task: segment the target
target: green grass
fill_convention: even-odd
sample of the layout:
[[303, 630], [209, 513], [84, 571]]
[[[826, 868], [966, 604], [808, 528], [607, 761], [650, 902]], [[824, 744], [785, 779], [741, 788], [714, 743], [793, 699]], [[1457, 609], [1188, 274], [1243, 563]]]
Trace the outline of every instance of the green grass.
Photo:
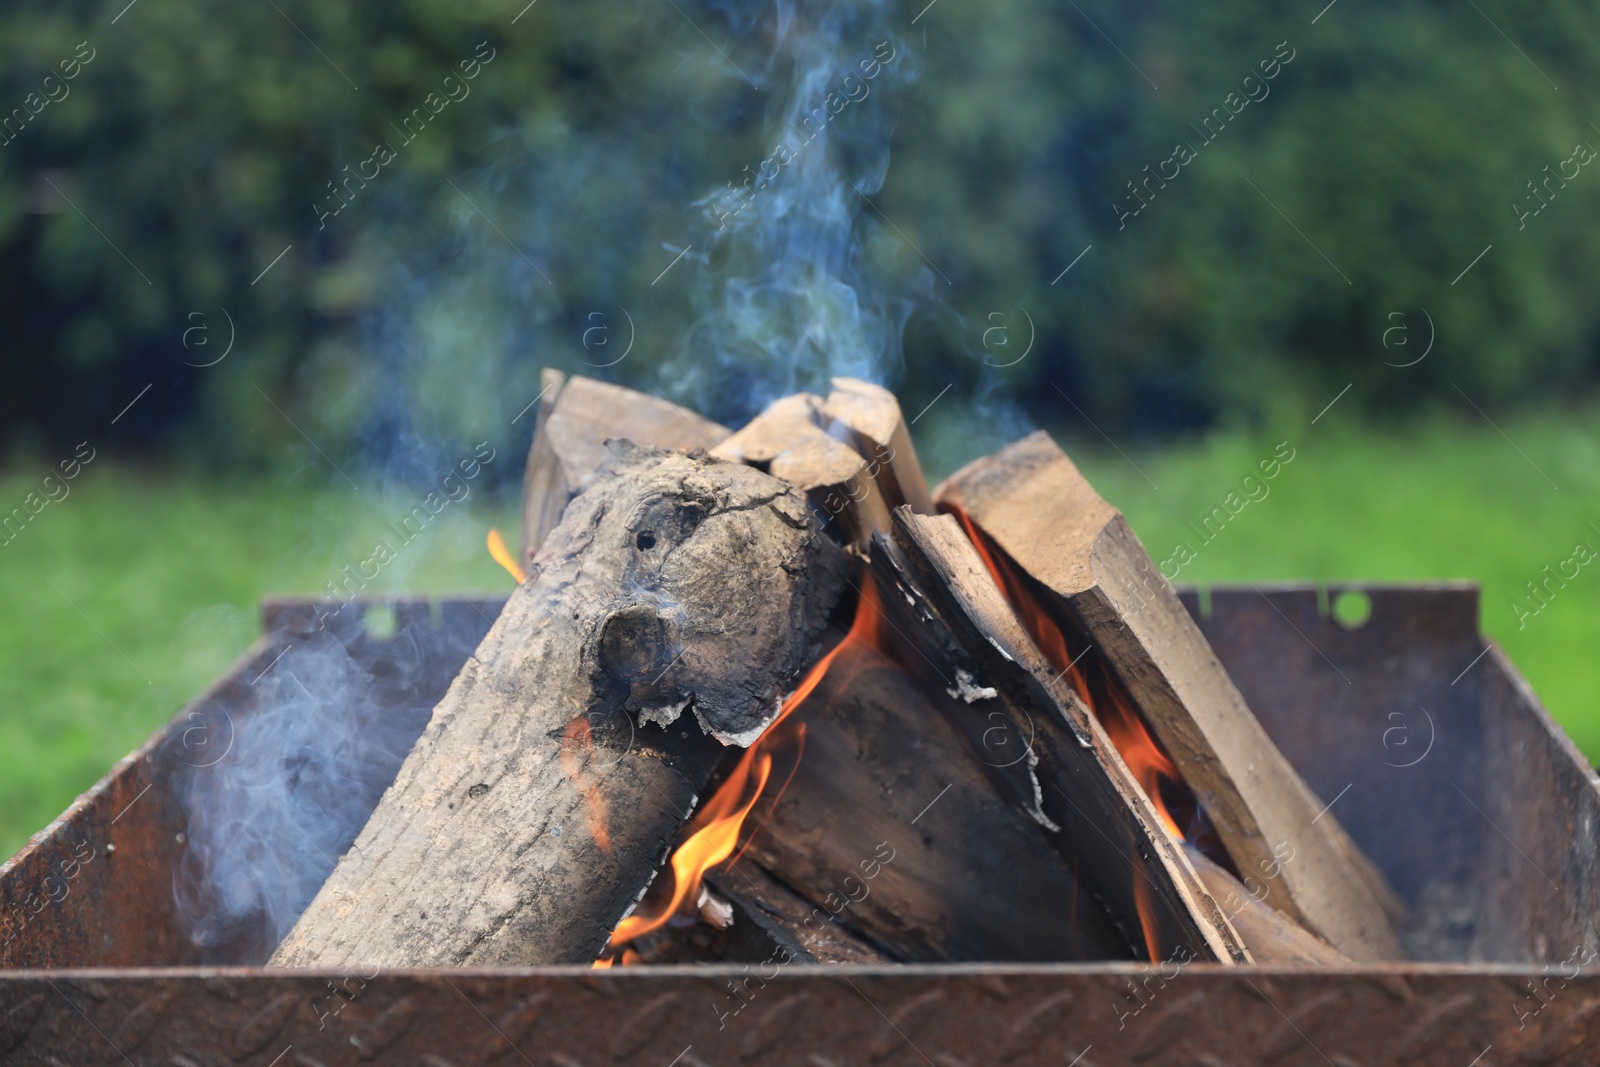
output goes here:
[[[1226, 436], [1156, 456], [1076, 449], [1073, 454], [1104, 496], [1122, 509], [1157, 562], [1167, 559], [1181, 540], [1196, 553], [1176, 580], [1197, 583], [1292, 580], [1397, 582], [1464, 578], [1482, 585], [1481, 629], [1501, 644], [1548, 708], [1591, 760], [1600, 759], [1600, 561], [1585, 566], [1532, 617], [1519, 616], [1514, 601], [1539, 609], [1524, 587], [1568, 559], [1579, 541], [1600, 553], [1600, 408], [1589, 406], [1497, 422], [1504, 437], [1474, 413], [1464, 420], [1436, 416], [1415, 425], [1378, 429], [1324, 421], [1262, 438]], [[1207, 544], [1192, 531], [1277, 444], [1287, 440], [1296, 457], [1270, 483], [1268, 497], [1248, 504]]]
[[[1566, 559], [1580, 540], [1600, 550], [1600, 443], [1600, 408], [1587, 407], [1498, 422], [1514, 445], [1475, 416], [1380, 429], [1348, 427], [1329, 415], [1316, 425], [1265, 436], [1226, 434], [1172, 450], [1117, 452], [1081, 424], [1065, 424], [1059, 437], [1108, 499], [1123, 508], [1152, 554], [1163, 560], [1182, 539], [1198, 553], [1179, 575], [1180, 582], [1472, 579], [1484, 586], [1483, 627], [1502, 644], [1585, 753], [1600, 757], [1600, 658], [1600, 561], [1588, 567], [1521, 629], [1510, 603], [1543, 568]], [[101, 458], [72, 483], [68, 499], [48, 505], [0, 556], [0, 676], [5, 682], [0, 728], [0, 855], [9, 855], [221, 671], [257, 634], [255, 604], [264, 593], [315, 593], [341, 569], [367, 558], [384, 525], [420, 503], [421, 492], [353, 493], [340, 481], [322, 489], [243, 479], [228, 482], [117, 466]], [[509, 590], [509, 578], [486, 557], [483, 534], [494, 523], [515, 540], [511, 502], [475, 493], [447, 509], [369, 588], [442, 593]], [[1250, 503], [1207, 545], [1189, 530], [1285, 439], [1296, 451], [1262, 500]], [[44, 474], [43, 464], [0, 476], [0, 511], [18, 505]], [[961, 451], [930, 449], [930, 474]]]
[[[64, 500], [47, 505], [0, 554], [0, 665], [4, 686], [0, 716], [0, 858], [11, 854], [216, 676], [259, 635], [256, 606], [263, 594], [315, 594], [344, 567], [368, 559], [385, 526], [421, 504], [426, 492], [354, 493], [341, 481], [326, 489], [183, 477], [112, 465], [102, 457], [83, 471]], [[512, 579], [487, 557], [483, 537], [496, 523], [514, 544], [516, 532], [510, 504], [475, 492], [446, 508], [369, 584], [368, 592], [408, 590], [435, 593], [509, 591]], [[0, 477], [0, 512], [21, 504], [46, 473], [43, 464]]]

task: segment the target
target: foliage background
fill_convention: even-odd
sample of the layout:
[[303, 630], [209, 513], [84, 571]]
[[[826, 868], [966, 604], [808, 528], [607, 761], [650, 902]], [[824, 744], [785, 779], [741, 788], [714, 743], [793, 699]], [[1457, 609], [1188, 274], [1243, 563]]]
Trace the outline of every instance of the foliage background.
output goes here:
[[[112, 417], [147, 380], [157, 387], [115, 430], [113, 439], [211, 464], [262, 464], [298, 455], [304, 442], [256, 394], [264, 390], [329, 454], [382, 462], [408, 437], [463, 442], [506, 422], [536, 389], [537, 366], [583, 367], [589, 312], [629, 308], [640, 340], [609, 376], [675, 391], [660, 374], [695, 324], [685, 276], [650, 285], [674, 254], [708, 228], [695, 202], [768, 155], [763, 113], [787, 80], [769, 8], [637, 3], [519, 7], [482, 1], [320, 5], [138, 4], [110, 22], [119, 5], [19, 3], [0, 14], [0, 102], [16, 106], [83, 40], [96, 58], [0, 155], [0, 259], [5, 271], [4, 446], [60, 449]], [[883, 253], [885, 275], [933, 266], [939, 277], [908, 323], [907, 357], [885, 360], [884, 373], [914, 411], [953, 381], [957, 400], [992, 397], [1046, 417], [1059, 384], [1107, 429], [1152, 439], [1312, 411], [1350, 381], [1352, 406], [1386, 418], [1470, 396], [1501, 406], [1591, 388], [1597, 367], [1592, 286], [1600, 180], [1584, 171], [1520, 230], [1512, 203], [1596, 132], [1592, 79], [1598, 5], [1339, 4], [1322, 14], [1258, 2], [1081, 6], [1006, 0], [984, 5], [941, 2], [901, 32], [917, 76], [840, 117], [893, 131], [887, 184], [859, 228]], [[496, 59], [357, 199], [319, 232], [313, 205], [391, 129], [485, 40]], [[187, 314], [237, 322], [241, 355], [205, 375], [182, 372]], [[1295, 58], [1209, 146], [1192, 129], [1283, 43]], [[1000, 371], [981, 345], [992, 314], [1022, 305], [1037, 326], [1031, 358]], [[1392, 311], [1435, 322], [1440, 355], [1400, 374], [1381, 342]], [[1117, 206], [1179, 140], [1200, 144], [1200, 157], [1120, 230]], [[734, 421], [791, 383], [771, 376], [747, 389], [687, 397]], [[1050, 281], [1089, 244], [1095, 249], [1058, 285]], [[1450, 281], [1489, 244], [1494, 250], [1453, 286]], [[287, 245], [291, 252], [257, 285], [251, 281]], [[961, 402], [940, 417], [972, 418]], [[840, 44], [867, 56], [871, 40]]]
[[[702, 280], [729, 266], [717, 259], [702, 199], [769, 155], [768, 113], [794, 74], [776, 40], [806, 9], [681, 0], [591, 4], [421, 0], [355, 4], [17, 0], [0, 11], [0, 116], [13, 113], [85, 41], [95, 57], [0, 153], [0, 482], [8, 509], [85, 438], [104, 459], [0, 556], [0, 575], [16, 613], [4, 674], [12, 687], [0, 853], [48, 819], [243, 645], [261, 592], [313, 592], [350, 560], [364, 514], [404, 498], [480, 439], [501, 449], [462, 528], [392, 581], [438, 590], [494, 583], [478, 556], [482, 525], [509, 514], [544, 364], [657, 390], [735, 424], [782, 391], [825, 387], [825, 368], [802, 360], [754, 365], [708, 349]], [[1600, 178], [1586, 167], [1521, 224], [1515, 207], [1581, 143], [1599, 144], [1600, 3], [1219, 3], [918, 0], [886, 11], [905, 57], [868, 100], [842, 113], [840, 147], [888, 145], [886, 177], [867, 156], [841, 160], [872, 192], [854, 221], [854, 263], [908, 312], [903, 341], [879, 352], [878, 375], [901, 394], [935, 470], [946, 470], [1039, 424], [1058, 433], [1154, 545], [1225, 492], [1240, 458], [1316, 424], [1329, 442], [1304, 483], [1184, 578], [1478, 578], [1489, 584], [1484, 616], [1591, 754], [1600, 754], [1592, 675], [1594, 576], [1588, 574], [1524, 636], [1506, 605], [1600, 515], [1594, 499], [1597, 344]], [[483, 41], [495, 59], [346, 209], [317, 228], [328, 182], [363, 159]], [[1161, 159], [1286, 41], [1294, 60], [1136, 216], [1118, 222], [1132, 182]], [[124, 668], [34, 574], [50, 577], [115, 639], [162, 634], [160, 698], [98, 680]], [[598, 313], [614, 325], [625, 308], [636, 340], [621, 363], [585, 341]], [[214, 608], [236, 629], [185, 623]], [[840, 41], [847, 63], [876, 41]]]

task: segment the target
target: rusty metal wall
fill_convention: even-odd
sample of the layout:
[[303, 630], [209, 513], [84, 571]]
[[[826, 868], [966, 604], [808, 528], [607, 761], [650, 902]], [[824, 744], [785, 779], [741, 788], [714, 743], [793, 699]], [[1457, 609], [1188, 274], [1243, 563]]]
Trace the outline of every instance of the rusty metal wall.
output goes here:
[[[297, 642], [339, 640], [400, 698], [432, 704], [499, 611], [500, 601], [400, 602], [396, 637], [377, 641], [349, 611], [319, 631], [316, 605], [293, 601], [264, 604], [266, 638], [0, 870], [0, 1060], [9, 1063], [257, 1064], [272, 1067], [401, 1062], [437, 1067], [494, 1064], [804, 1065], [1153, 1064], [1499, 1065], [1600, 1063], [1600, 979], [1593, 923], [1597, 901], [1596, 778], [1501, 654], [1477, 635], [1477, 591], [1468, 587], [1371, 587], [1372, 618], [1353, 630], [1331, 619], [1315, 586], [1214, 589], [1206, 612], [1193, 591], [1184, 600], [1270, 733], [1413, 908], [1406, 943], [1418, 956], [1481, 962], [1296, 973], [1272, 968], [975, 965], [879, 969], [720, 967], [341, 975], [184, 967], [199, 957], [173, 907], [172, 872], [184, 849], [183, 817], [171, 785], [217, 755], [229, 716], [250, 714], [253, 681]], [[403, 663], [426, 665], [427, 685], [401, 684]]]
[[746, 1067], [1112, 1067], [1116, 1065], [1197, 1065], [1201, 1067], [1305, 1067], [1593, 1065], [1600, 1050], [1600, 973], [1563, 977], [1516, 969], [1387, 967], [1345, 972], [1303, 972], [1197, 964], [1161, 974], [1138, 965], [967, 965], [856, 969], [793, 967], [760, 975], [729, 967], [635, 968], [602, 972], [410, 972], [359, 976], [231, 971], [58, 972], [0, 976], [0, 1063], [301, 1067], [395, 1063], [428, 1067], [612, 1067]]
[[[1315, 585], [1214, 588], [1207, 615], [1193, 590], [1182, 598], [1269, 734], [1411, 907], [1402, 939], [1412, 959], [1555, 962], [1600, 958], [1600, 838], [1600, 796], [1595, 775], [1504, 656], [1478, 633], [1478, 590], [1464, 583], [1423, 586], [1332, 586], [1323, 596]], [[1372, 613], [1354, 629], [1338, 622], [1327, 606], [1344, 590], [1366, 593]]]
[[269, 600], [262, 605], [263, 637], [209, 687], [0, 868], [0, 968], [94, 966], [118, 967], [249, 962], [236, 947], [221, 943], [204, 952], [192, 941], [174, 900], [174, 874], [184, 855], [187, 822], [177, 792], [186, 776], [202, 774], [226, 757], [235, 724], [257, 708], [257, 684], [269, 670], [293, 668], [295, 650], [337, 641], [370, 676], [372, 684], [396, 710], [409, 709], [422, 729], [429, 712], [496, 617], [505, 599], [431, 601], [418, 597], [385, 602], [395, 613], [396, 633], [380, 641], [366, 630], [363, 602], [331, 615], [309, 600]]

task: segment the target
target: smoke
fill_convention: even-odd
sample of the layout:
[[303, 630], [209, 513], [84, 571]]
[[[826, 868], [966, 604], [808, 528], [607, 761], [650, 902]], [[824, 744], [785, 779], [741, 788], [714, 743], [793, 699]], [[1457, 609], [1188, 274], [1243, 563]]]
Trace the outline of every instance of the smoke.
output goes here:
[[[803, 389], [826, 393], [830, 376], [847, 374], [893, 386], [903, 368], [901, 336], [911, 311], [932, 301], [933, 275], [899, 232], [872, 207], [887, 177], [897, 92], [915, 77], [911, 51], [891, 28], [888, 4], [825, 2], [770, 8], [728, 7], [727, 26], [743, 41], [765, 34], [773, 43], [764, 66], [751, 66], [768, 103], [748, 161], [708, 192], [682, 194], [690, 215], [677, 291], [646, 287], [654, 300], [694, 304], [695, 319], [657, 369], [665, 391], [714, 416], [741, 421], [778, 396]], [[289, 930], [352, 843], [421, 732], [446, 684], [469, 652], [427, 625], [406, 627], [380, 658], [350, 606], [336, 628], [303, 641], [193, 735], [178, 791], [188, 819], [188, 844], [175, 878], [174, 895], [204, 960], [261, 963]], [[319, 357], [338, 386], [319, 392], [328, 424], [359, 426], [368, 465], [391, 500], [440, 462], [449, 440], [473, 440], [488, 419], [507, 426], [537, 390], [506, 354], [510, 306], [523, 308], [528, 351], [552, 352], [543, 330], [565, 311], [547, 274], [576, 291], [597, 293], [596, 306], [625, 309], [610, 279], [624, 272], [623, 240], [596, 240], [580, 226], [602, 210], [606, 225], [626, 229], [635, 209], [620, 197], [598, 206], [580, 196], [596, 174], [649, 170], [643, 148], [628, 160], [625, 137], [598, 129], [584, 138], [574, 159], [516, 174], [511, 162], [463, 179], [460, 246], [388, 271], [394, 301], [362, 322], [369, 360], [352, 362], [349, 348], [331, 347]], [[525, 199], [525, 220], [509, 234], [484, 220], [507, 217], [483, 190]], [[374, 214], [388, 209], [380, 194], [366, 205]]]
[[767, 81], [780, 86], [767, 110], [758, 156], [697, 202], [705, 235], [695, 242], [694, 302], [702, 314], [661, 369], [661, 378], [679, 398], [705, 411], [747, 416], [779, 396], [803, 389], [825, 392], [831, 375], [847, 375], [892, 385], [902, 369], [901, 337], [907, 318], [932, 293], [932, 272], [884, 249], [904, 241], [868, 204], [882, 188], [888, 170], [897, 91], [915, 77], [911, 52], [890, 28], [887, 4], [822, 2], [778, 9], [772, 29], [777, 41], [767, 64]]
[[399, 629], [390, 645], [377, 645], [367, 636], [356, 605], [335, 616], [335, 625], [290, 645], [289, 651], [253, 682], [243, 678], [231, 702], [192, 714], [190, 727], [174, 739], [183, 765], [176, 790], [187, 817], [187, 845], [174, 876], [174, 896], [192, 938], [205, 962], [263, 963], [302, 913], [360, 831], [428, 721], [435, 704], [486, 626], [452, 633], [433, 629], [425, 619]]

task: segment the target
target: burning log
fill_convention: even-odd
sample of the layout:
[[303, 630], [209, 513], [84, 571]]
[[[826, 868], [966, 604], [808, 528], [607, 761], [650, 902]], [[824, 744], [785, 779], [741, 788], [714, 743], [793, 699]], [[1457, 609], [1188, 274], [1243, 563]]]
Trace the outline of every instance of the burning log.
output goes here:
[[883, 617], [872, 582], [867, 581], [852, 630], [807, 698], [774, 729], [786, 732], [798, 763], [775, 800], [759, 806], [750, 821], [758, 822], [744, 855], [722, 879], [730, 884], [753, 862], [814, 903], [803, 925], [807, 934], [840, 926], [871, 940], [902, 961], [1131, 959], [1130, 943], [1059, 855], [1041, 845], [1039, 826], [996, 792], [954, 728], [937, 712], [912, 676], [884, 654]]
[[1044, 658], [1009, 607], [975, 549], [950, 516], [923, 517], [902, 508], [895, 512], [894, 542], [875, 537], [873, 561], [896, 634], [918, 646], [910, 661], [947, 662], [955, 678], [944, 709], [999, 788], [1021, 809], [1030, 813], [1079, 880], [1091, 888], [1132, 944], [1140, 945], [1151, 961], [1200, 959], [1242, 963], [1250, 958], [1241, 939], [1195, 873], [1165, 812], [1141, 790], [1104, 728], [1063, 681], [1063, 674]]
[[745, 922], [760, 929], [771, 942], [786, 953], [791, 963], [813, 963], [888, 964], [894, 962], [891, 957], [837, 923], [822, 925], [814, 914], [816, 906], [773, 877], [754, 863], [742, 863], [728, 871], [707, 874], [707, 883], [735, 906], [735, 924]]
[[[620, 956], [624, 964], [724, 963], [778, 966], [830, 963], [886, 964], [894, 961], [837, 924], [820, 928], [812, 915], [813, 905], [753, 864], [743, 864], [735, 873], [707, 872], [699, 891], [698, 922], [692, 914], [631, 939]], [[649, 905], [659, 883], [654, 883], [641, 908]], [[613, 960], [603, 960], [597, 966], [609, 967]]]
[[724, 741], [747, 745], [776, 714], [782, 689], [817, 653], [815, 641], [843, 583], [843, 555], [821, 535], [796, 490], [749, 468], [617, 442], [610, 459], [553, 530], [534, 567], [454, 683], [359, 837], [271, 960], [278, 966], [495, 965], [590, 962], [624, 913], [637, 901], [712, 773]]
[[1042, 431], [964, 468], [939, 488], [936, 499], [971, 523], [973, 536], [996, 553], [1008, 596], [1024, 617], [1059, 629], [1079, 650], [1092, 646], [1113, 679], [1148, 723], [1205, 811], [1239, 870], [1273, 878], [1283, 891], [1273, 894], [1272, 904], [1353, 959], [1367, 962], [1402, 957], [1384, 902], [1392, 898], [1375, 871], [1271, 741], [1121, 514], [1100, 498], [1056, 444]]
[[816, 511], [829, 520], [837, 519], [842, 540], [863, 544], [872, 531], [889, 529], [889, 506], [874, 474], [885, 467], [871, 464], [851, 445], [829, 434], [821, 425], [824, 402], [813, 394], [795, 394], [775, 401], [758, 416], [711, 451], [714, 456], [759, 467], [805, 491]]
[[571, 500], [603, 464], [606, 458], [605, 441], [611, 438], [632, 440], [636, 444], [668, 449], [711, 449], [729, 435], [729, 429], [668, 401], [611, 384], [546, 368], [541, 375], [542, 390], [535, 434], [530, 450], [524, 477], [521, 566], [525, 570]]

